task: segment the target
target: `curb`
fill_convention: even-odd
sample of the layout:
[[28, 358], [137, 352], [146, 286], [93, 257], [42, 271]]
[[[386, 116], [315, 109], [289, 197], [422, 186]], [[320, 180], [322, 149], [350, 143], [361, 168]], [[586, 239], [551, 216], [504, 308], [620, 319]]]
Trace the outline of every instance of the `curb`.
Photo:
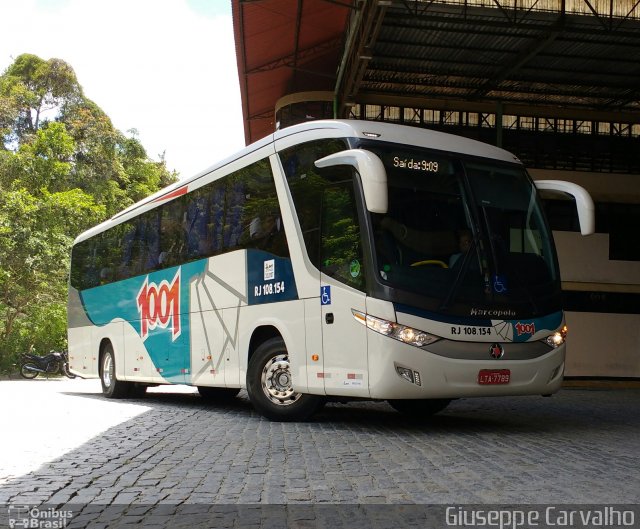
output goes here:
[[562, 388], [587, 389], [595, 389], [602, 390], [609, 389], [613, 390], [632, 389], [640, 389], [640, 379], [624, 379], [626, 378], [617, 379], [593, 378], [595, 379], [587, 378], [583, 379], [579, 378], [568, 378], [563, 381]]

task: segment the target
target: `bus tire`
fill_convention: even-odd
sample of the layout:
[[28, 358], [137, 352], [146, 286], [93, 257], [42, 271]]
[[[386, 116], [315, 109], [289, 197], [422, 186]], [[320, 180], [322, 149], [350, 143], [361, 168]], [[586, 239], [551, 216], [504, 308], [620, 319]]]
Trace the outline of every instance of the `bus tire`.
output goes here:
[[247, 391], [253, 407], [262, 415], [271, 420], [284, 422], [295, 421], [304, 421], [316, 412], [324, 403], [324, 399], [319, 396], [293, 392], [290, 367], [286, 346], [282, 338], [276, 337], [265, 341], [257, 348], [250, 359], [247, 371]]
[[117, 380], [116, 376], [115, 361], [115, 356], [112, 344], [108, 342], [104, 347], [100, 356], [100, 376], [103, 395], [108, 398], [125, 398], [130, 395], [131, 386], [129, 383]]
[[128, 396], [131, 398], [142, 398], [146, 395], [147, 385], [143, 383], [124, 383], [129, 385], [129, 391]]
[[201, 397], [207, 400], [216, 401], [222, 401], [230, 399], [236, 397], [240, 391], [240, 388], [229, 388], [217, 387], [201, 386], [197, 386], [197, 389]]
[[392, 399], [387, 401], [396, 411], [408, 415], [420, 417], [429, 417], [445, 409], [450, 404], [451, 399]]

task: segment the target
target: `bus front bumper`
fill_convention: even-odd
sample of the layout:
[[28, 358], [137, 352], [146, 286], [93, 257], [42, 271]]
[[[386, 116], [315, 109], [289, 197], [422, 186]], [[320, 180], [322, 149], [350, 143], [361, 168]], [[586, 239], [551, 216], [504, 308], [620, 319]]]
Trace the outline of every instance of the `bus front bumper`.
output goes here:
[[369, 333], [369, 351], [370, 397], [376, 399], [403, 399], [448, 398], [517, 395], [549, 395], [559, 390], [563, 380], [565, 353], [565, 343], [536, 358], [509, 360], [508, 344], [504, 344], [505, 354], [499, 360], [490, 357], [490, 343], [476, 343], [478, 349], [486, 359], [466, 359], [446, 357], [429, 352], [428, 348], [419, 348], [373, 333]]

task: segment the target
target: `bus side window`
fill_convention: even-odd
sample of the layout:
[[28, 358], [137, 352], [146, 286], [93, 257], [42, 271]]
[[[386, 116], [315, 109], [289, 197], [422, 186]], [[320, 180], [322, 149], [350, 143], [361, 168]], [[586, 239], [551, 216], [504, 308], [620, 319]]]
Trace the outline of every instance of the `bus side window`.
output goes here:
[[98, 285], [100, 280], [100, 268], [102, 264], [101, 260], [97, 257], [99, 250], [99, 238], [85, 240], [73, 247], [72, 254], [72, 265], [70, 273], [71, 285], [78, 290], [92, 288]]
[[186, 207], [184, 196], [162, 206], [159, 234], [160, 241], [158, 249], [158, 257], [157, 259], [159, 268], [166, 268], [179, 263], [185, 258], [184, 252], [185, 246], [185, 229], [183, 219], [186, 216], [184, 211]]
[[297, 216], [302, 233], [307, 254], [312, 264], [321, 269], [320, 249], [321, 205], [324, 186], [332, 179], [327, 176], [336, 175], [342, 178], [343, 172], [334, 168], [328, 173], [315, 167], [314, 162], [323, 157], [348, 148], [346, 142], [341, 139], [326, 139], [313, 141], [292, 147], [281, 152], [280, 157], [281, 161], [295, 206]]
[[122, 251], [118, 268], [117, 279], [126, 279], [140, 274], [142, 269], [145, 242], [143, 239], [143, 232], [144, 228], [141, 227], [142, 218], [140, 217], [123, 223], [122, 228]]
[[160, 242], [159, 233], [160, 229], [159, 222], [159, 210], [153, 210], [143, 215], [140, 225], [142, 246], [141, 251], [141, 272], [149, 272], [159, 268]]
[[321, 247], [321, 270], [326, 274], [354, 288], [364, 291], [365, 286], [364, 262], [360, 240], [360, 230], [354, 193], [353, 180], [327, 186], [324, 190], [322, 200]]
[[[210, 255], [211, 248], [210, 239], [208, 231], [209, 224], [209, 197], [200, 191], [196, 191], [185, 205], [186, 212], [185, 217], [184, 229], [186, 233], [187, 254], [190, 259], [204, 257]], [[168, 237], [171, 242], [171, 247], [175, 246], [177, 241], [172, 240], [180, 237], [171, 234], [176, 231], [178, 224], [178, 218], [169, 220], [168, 221], [167, 231]]]
[[225, 217], [224, 206], [225, 198], [226, 194], [224, 185], [216, 183], [215, 186], [209, 187], [210, 209], [210, 226], [211, 248], [212, 254], [216, 254], [222, 251], [224, 247], [223, 242], [223, 221]]
[[268, 162], [264, 160], [249, 166], [240, 172], [233, 188], [234, 201], [228, 216], [233, 222], [229, 223], [237, 247], [245, 249], [258, 249], [280, 257], [288, 257], [289, 253], [274, 181]]
[[247, 194], [245, 190], [242, 182], [231, 181], [226, 190], [226, 203], [224, 209], [224, 215], [222, 227], [223, 248], [227, 251], [232, 251], [241, 247], [240, 240], [245, 224], [243, 217], [244, 206]]

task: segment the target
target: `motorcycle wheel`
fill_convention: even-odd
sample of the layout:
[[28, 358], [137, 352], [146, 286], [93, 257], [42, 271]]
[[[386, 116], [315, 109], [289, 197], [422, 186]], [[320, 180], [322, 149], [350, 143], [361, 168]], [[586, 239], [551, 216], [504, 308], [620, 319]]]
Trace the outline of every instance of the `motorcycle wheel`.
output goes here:
[[23, 378], [28, 379], [35, 379], [38, 375], [38, 371], [36, 371], [37, 367], [34, 363], [27, 362], [20, 365], [20, 374]]
[[70, 372], [69, 367], [67, 363], [63, 363], [61, 369], [62, 374], [66, 376], [67, 378], [71, 379], [75, 379], [76, 375]]

